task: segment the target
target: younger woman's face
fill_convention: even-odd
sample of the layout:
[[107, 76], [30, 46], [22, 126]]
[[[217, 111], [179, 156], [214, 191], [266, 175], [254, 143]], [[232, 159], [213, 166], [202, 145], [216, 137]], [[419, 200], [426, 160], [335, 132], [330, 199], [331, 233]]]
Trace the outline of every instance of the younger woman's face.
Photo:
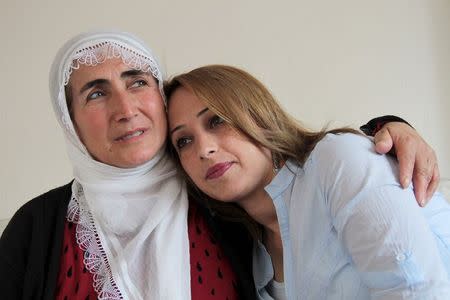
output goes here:
[[180, 87], [170, 97], [168, 107], [169, 131], [171, 141], [179, 156], [181, 164], [185, 171], [198, 188], [211, 197], [217, 200], [239, 202], [250, 198], [257, 193], [261, 192], [273, 177], [273, 166], [270, 151], [254, 144], [249, 139], [232, 128], [213, 112], [188, 89]]

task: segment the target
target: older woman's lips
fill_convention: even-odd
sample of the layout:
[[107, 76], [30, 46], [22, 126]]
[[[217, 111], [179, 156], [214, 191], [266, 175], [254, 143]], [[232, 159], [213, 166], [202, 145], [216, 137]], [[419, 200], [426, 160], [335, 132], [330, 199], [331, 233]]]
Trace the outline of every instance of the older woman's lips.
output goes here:
[[130, 131], [123, 135], [117, 138], [116, 141], [127, 141], [140, 137], [143, 133], [144, 135], [145, 129], [138, 129], [136, 130]]
[[220, 177], [232, 166], [233, 162], [227, 162], [223, 163], [219, 163], [215, 165], [208, 169], [205, 177], [207, 180], [219, 178]]

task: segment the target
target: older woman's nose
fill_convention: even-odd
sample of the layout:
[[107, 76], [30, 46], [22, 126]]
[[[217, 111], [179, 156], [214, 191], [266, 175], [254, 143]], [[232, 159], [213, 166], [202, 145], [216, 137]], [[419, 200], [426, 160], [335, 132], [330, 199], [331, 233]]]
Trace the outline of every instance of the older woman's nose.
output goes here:
[[138, 111], [135, 99], [133, 99], [133, 95], [131, 95], [125, 92], [117, 92], [113, 97], [111, 105], [113, 106], [114, 120], [119, 122], [123, 121], [127, 121], [136, 116]]

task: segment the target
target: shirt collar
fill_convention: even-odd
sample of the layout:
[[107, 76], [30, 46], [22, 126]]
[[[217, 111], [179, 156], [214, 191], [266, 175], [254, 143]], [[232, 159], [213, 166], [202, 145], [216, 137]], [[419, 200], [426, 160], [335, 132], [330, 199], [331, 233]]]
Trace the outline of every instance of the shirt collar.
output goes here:
[[276, 199], [280, 194], [284, 192], [298, 173], [303, 171], [301, 167], [298, 164], [291, 160], [287, 160], [283, 167], [279, 171], [269, 184], [265, 188], [265, 190], [269, 195], [272, 199]]

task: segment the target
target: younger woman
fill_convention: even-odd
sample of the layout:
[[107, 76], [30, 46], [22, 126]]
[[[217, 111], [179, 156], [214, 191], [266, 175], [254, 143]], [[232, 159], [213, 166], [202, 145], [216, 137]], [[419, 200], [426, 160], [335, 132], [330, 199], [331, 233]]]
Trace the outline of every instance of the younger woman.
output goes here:
[[226, 218], [244, 221], [255, 235], [253, 274], [259, 298], [269, 299], [367, 299], [372, 298], [395, 299], [444, 299], [450, 295], [450, 207], [440, 195], [436, 194], [429, 205], [422, 209], [416, 205], [412, 188], [402, 189], [398, 183], [397, 163], [389, 157], [375, 154], [371, 140], [348, 128], [314, 132], [304, 129], [284, 111], [261, 83], [244, 71], [228, 66], [206, 66], [176, 77], [166, 85], [170, 140], [177, 157], [191, 184], [191, 189], [201, 195], [216, 213]]

